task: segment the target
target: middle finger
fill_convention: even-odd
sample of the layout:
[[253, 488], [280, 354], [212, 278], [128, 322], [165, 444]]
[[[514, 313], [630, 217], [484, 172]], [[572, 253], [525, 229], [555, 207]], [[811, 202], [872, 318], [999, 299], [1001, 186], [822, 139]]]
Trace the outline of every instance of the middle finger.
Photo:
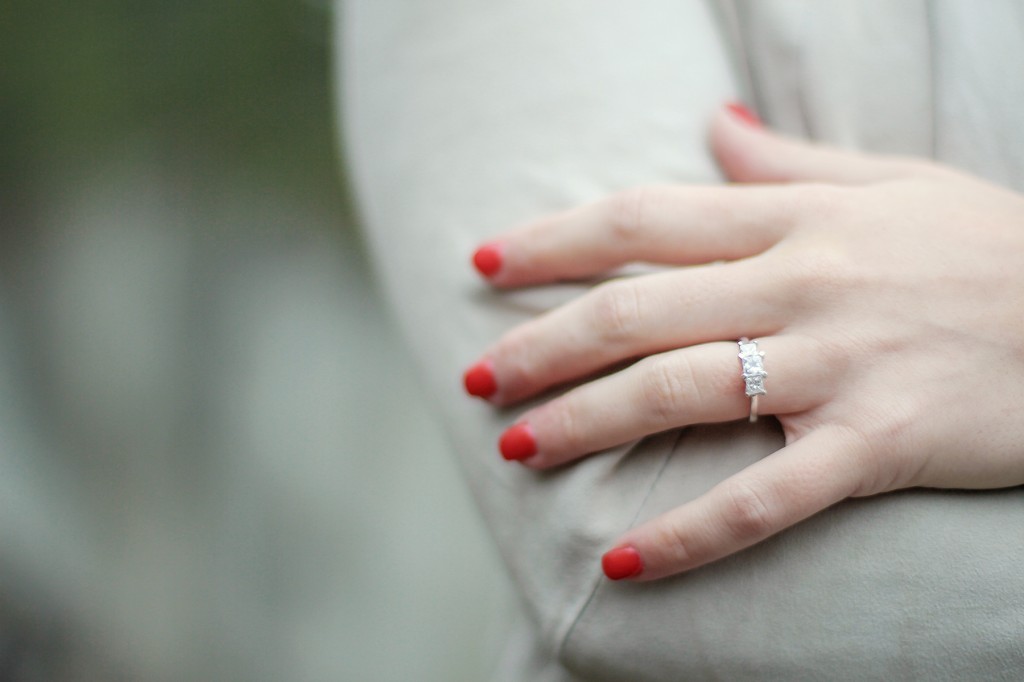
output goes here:
[[637, 277], [625, 278], [602, 284], [581, 297], [509, 331], [485, 353], [477, 367], [484, 365], [492, 372], [496, 390], [487, 397], [495, 403], [505, 405], [520, 401], [558, 384], [588, 375], [621, 361], [709, 341], [742, 336], [763, 336], [775, 333], [785, 325], [783, 293], [778, 287], [757, 285], [771, 280], [762, 276], [764, 256], [725, 264], [693, 267]]

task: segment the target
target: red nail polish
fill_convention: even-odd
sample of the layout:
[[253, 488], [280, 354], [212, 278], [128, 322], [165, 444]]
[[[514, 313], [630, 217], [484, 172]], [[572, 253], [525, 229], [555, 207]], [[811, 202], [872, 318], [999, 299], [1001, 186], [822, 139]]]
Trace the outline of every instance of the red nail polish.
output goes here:
[[531, 427], [526, 423], [521, 423], [512, 426], [503, 433], [499, 442], [499, 448], [502, 455], [506, 460], [515, 461], [527, 459], [537, 453], [536, 442]]
[[606, 576], [612, 580], [619, 580], [639, 575], [643, 569], [643, 563], [638, 551], [632, 545], [613, 549], [602, 556], [602, 568]]
[[497, 390], [497, 383], [494, 375], [492, 363], [488, 360], [482, 360], [474, 365], [466, 371], [463, 378], [465, 389], [470, 395], [486, 399], [493, 395]]
[[483, 276], [489, 278], [494, 276], [501, 269], [503, 260], [502, 248], [497, 244], [485, 244], [478, 249], [474, 254], [472, 260], [475, 267]]
[[759, 128], [763, 127], [763, 123], [757, 115], [743, 104], [736, 102], [728, 102], [726, 107], [733, 115], [748, 125]]

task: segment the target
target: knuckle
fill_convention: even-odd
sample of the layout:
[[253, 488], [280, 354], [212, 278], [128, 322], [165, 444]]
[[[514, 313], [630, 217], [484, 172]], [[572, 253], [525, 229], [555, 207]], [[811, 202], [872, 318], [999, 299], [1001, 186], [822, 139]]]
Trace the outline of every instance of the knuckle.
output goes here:
[[807, 183], [796, 188], [793, 199], [793, 208], [803, 220], [817, 222], [830, 217], [844, 210], [849, 192], [848, 188], [825, 183]]
[[560, 440], [562, 445], [561, 450], [577, 454], [585, 453], [587, 447], [586, 430], [584, 424], [583, 414], [581, 414], [575, 402], [567, 398], [560, 398], [552, 403], [550, 407], [554, 410]]
[[837, 387], [843, 386], [853, 365], [849, 344], [856, 342], [848, 332], [839, 332], [801, 337], [800, 361], [809, 375], [818, 378], [813, 391], [807, 391], [807, 395], [823, 401], [836, 397]]
[[594, 289], [592, 307], [594, 324], [601, 338], [607, 342], [617, 342], [631, 339], [639, 332], [643, 318], [641, 307], [642, 297], [635, 283], [627, 280], [621, 280], [600, 285]]
[[660, 548], [667, 555], [667, 559], [670, 564], [678, 568], [684, 569], [693, 565], [700, 558], [695, 554], [696, 548], [696, 543], [685, 527], [669, 520], [665, 520], [658, 523], [654, 535], [654, 546]]
[[609, 197], [606, 204], [607, 216], [607, 223], [611, 238], [616, 242], [632, 242], [640, 238], [648, 226], [650, 204], [656, 193], [655, 188], [645, 187], [638, 187], [619, 192]]
[[674, 424], [682, 421], [681, 416], [686, 413], [692, 392], [687, 388], [694, 385], [692, 367], [688, 361], [681, 357], [671, 362], [660, 357], [649, 362], [643, 375], [642, 397], [643, 403], [655, 426], [664, 429], [666, 424]]
[[791, 225], [795, 234], [810, 233], [818, 233], [823, 226], [831, 225], [841, 219], [850, 206], [852, 193], [857, 189], [830, 184], [813, 182], [790, 185], [779, 197], [779, 203], [776, 208], [778, 219]]
[[737, 203], [737, 191], [744, 191], [735, 187], [725, 186], [719, 191], [709, 191], [692, 188], [684, 188], [684, 198], [690, 203], [699, 207], [699, 213], [707, 224], [729, 223], [736, 219]]
[[536, 345], [527, 329], [517, 329], [507, 333], [498, 341], [490, 355], [496, 358], [500, 358], [503, 383], [512, 386], [524, 386], [531, 385], [537, 380], [538, 364], [533, 350]]
[[725, 500], [724, 521], [729, 532], [735, 540], [743, 543], [756, 541], [771, 534], [775, 527], [775, 515], [765, 500], [765, 495], [749, 482], [735, 481], [727, 484], [724, 489]]
[[826, 301], [832, 301], [856, 289], [862, 283], [860, 269], [850, 256], [839, 247], [829, 244], [819, 244], [812, 246], [806, 246], [785, 256], [777, 267], [779, 290], [784, 299], [783, 303], [788, 305]]
[[882, 160], [889, 164], [895, 176], [938, 178], [949, 177], [949, 171], [943, 166], [933, 161], [917, 157], [901, 155], [883, 155]]
[[850, 493], [854, 498], [921, 484], [916, 480], [921, 466], [928, 460], [906, 455], [918, 449], [911, 444], [917, 426], [921, 423], [922, 413], [914, 401], [887, 401], [868, 409], [871, 416], [869, 425], [856, 425], [836, 426], [844, 434], [847, 445], [847, 455], [860, 473], [857, 487]]
[[857, 189], [843, 188], [825, 184], [810, 184], [794, 188], [789, 209], [793, 214], [796, 227], [793, 238], [774, 250], [771, 265], [785, 303], [798, 303], [807, 299], [814, 300], [839, 294], [849, 290], [861, 273], [844, 231], [829, 227], [850, 223], [850, 204], [858, 200]]

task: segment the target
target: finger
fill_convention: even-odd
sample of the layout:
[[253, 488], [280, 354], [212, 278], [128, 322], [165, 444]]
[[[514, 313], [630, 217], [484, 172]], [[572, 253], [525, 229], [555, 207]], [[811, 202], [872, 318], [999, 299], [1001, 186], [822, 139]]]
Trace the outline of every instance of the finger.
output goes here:
[[[661, 431], [690, 424], [728, 421], [748, 417], [751, 400], [746, 396], [735, 342], [717, 342], [650, 356], [621, 371], [579, 387], [527, 413], [504, 434], [499, 447], [506, 459], [519, 459], [528, 467], [542, 469], [560, 465], [582, 456]], [[804, 337], [778, 336], [758, 341], [764, 357], [767, 394], [759, 397], [759, 414], [780, 414], [804, 411], [827, 400], [835, 382], [830, 378], [836, 363], [825, 363], [817, 342]], [[525, 446], [527, 436], [532, 438], [532, 448]]]
[[486, 397], [496, 404], [507, 405], [526, 398], [548, 388], [587, 375], [624, 360], [691, 345], [743, 335], [762, 336], [776, 332], [785, 321], [786, 299], [781, 286], [752, 287], [750, 282], [771, 281], [762, 275], [763, 264], [756, 258], [717, 266], [697, 267], [611, 281], [594, 288], [581, 297], [509, 331], [485, 352], [483, 362], [489, 364], [493, 377], [493, 389]]
[[805, 182], [825, 182], [841, 184], [861, 184], [908, 176], [920, 172], [928, 166], [924, 161], [906, 158], [881, 156], [815, 144], [777, 134], [737, 111], [736, 107], [725, 107], [714, 116], [711, 128], [711, 148], [727, 176], [734, 181], [746, 183]]
[[621, 192], [609, 198], [527, 224], [483, 245], [474, 255], [474, 264], [495, 286], [508, 287], [590, 277], [634, 261], [680, 265], [736, 259], [758, 254], [779, 241], [793, 224], [799, 204], [797, 188], [779, 187], [688, 186], [647, 186]]
[[640, 580], [656, 579], [695, 568], [746, 548], [856, 493], [863, 476], [860, 464], [865, 448], [860, 438], [837, 427], [816, 431], [758, 462], [719, 484], [702, 496], [627, 532], [602, 560], [606, 575], [614, 579], [630, 577]]

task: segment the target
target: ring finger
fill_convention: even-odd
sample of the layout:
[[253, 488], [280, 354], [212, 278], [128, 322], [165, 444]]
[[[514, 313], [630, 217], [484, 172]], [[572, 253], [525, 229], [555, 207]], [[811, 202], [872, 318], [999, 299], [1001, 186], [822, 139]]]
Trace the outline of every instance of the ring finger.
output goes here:
[[[502, 436], [500, 447], [505, 459], [516, 459], [533, 468], [547, 468], [569, 462], [582, 456], [658, 432], [698, 423], [722, 422], [743, 418], [749, 414], [751, 400], [746, 396], [735, 342], [714, 342], [650, 356], [617, 373], [589, 382], [527, 413]], [[766, 394], [759, 397], [760, 414], [786, 414], [806, 411], [828, 400], [837, 365], [826, 364], [818, 342], [808, 337], [787, 335], [758, 339], [767, 373]]]

